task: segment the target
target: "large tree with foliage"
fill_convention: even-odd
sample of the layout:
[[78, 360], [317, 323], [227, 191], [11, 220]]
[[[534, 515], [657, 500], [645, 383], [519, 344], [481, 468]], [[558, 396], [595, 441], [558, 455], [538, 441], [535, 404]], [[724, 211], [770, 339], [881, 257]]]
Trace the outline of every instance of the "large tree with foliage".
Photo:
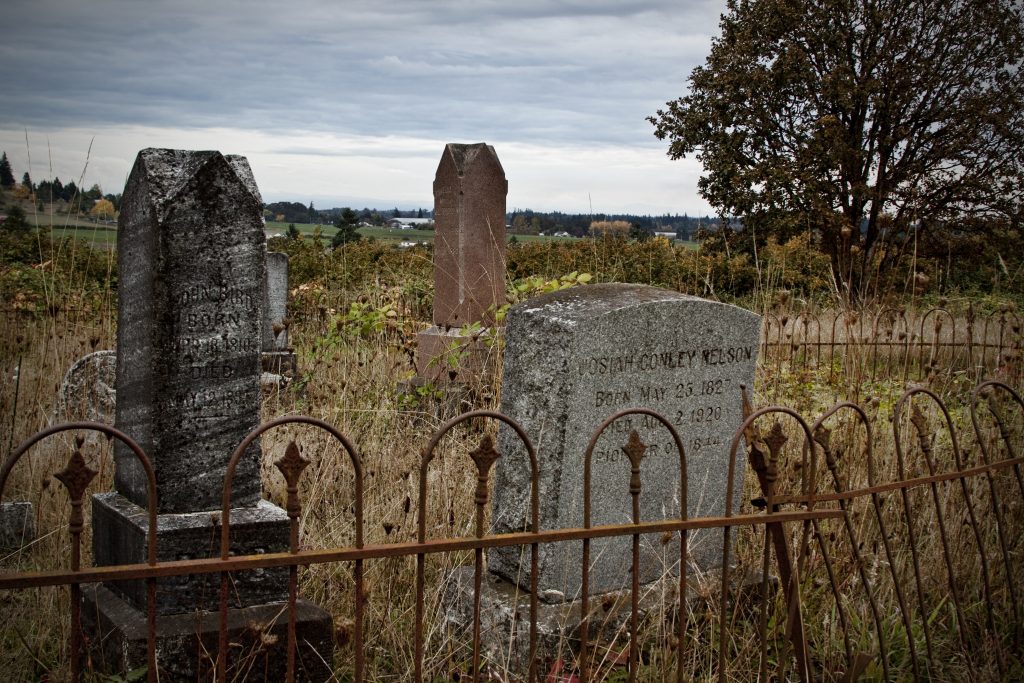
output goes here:
[[650, 118], [658, 138], [670, 141], [668, 155], [674, 159], [695, 154], [705, 167], [698, 190], [721, 214], [740, 217], [748, 244], [772, 234], [782, 238], [806, 230], [830, 259], [837, 283], [847, 296], [865, 295], [875, 273], [884, 272], [923, 231], [998, 218], [1019, 222], [1024, 191], [1024, 20], [1017, 0], [730, 0], [706, 63], [689, 74], [689, 92]]

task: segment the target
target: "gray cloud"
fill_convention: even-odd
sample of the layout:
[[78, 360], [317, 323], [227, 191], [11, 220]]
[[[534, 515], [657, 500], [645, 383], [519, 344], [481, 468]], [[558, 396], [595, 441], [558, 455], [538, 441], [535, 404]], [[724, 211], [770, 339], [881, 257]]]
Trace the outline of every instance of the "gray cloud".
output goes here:
[[345, 2], [330, 5], [312, 2], [70, 2], [13, 0], [4, 4], [9, 26], [24, 27], [7, 35], [0, 48], [5, 97], [0, 100], [0, 120], [14, 126], [89, 126], [115, 123], [183, 127], [232, 126], [265, 130], [323, 130], [359, 135], [436, 135], [442, 138], [520, 138], [646, 144], [651, 133], [642, 118], [664, 101], [682, 93], [686, 73], [703, 58], [722, 3], [586, 1], [550, 2]]
[[146, 145], [214, 148], [249, 154], [265, 197], [301, 199], [385, 194], [429, 204], [430, 179], [444, 141], [487, 142], [497, 145], [521, 206], [573, 209], [597, 201], [606, 212], [644, 206], [652, 210], [704, 210], [695, 190], [696, 161], [665, 164], [664, 144], [655, 139], [645, 117], [684, 91], [686, 75], [705, 58], [725, 0], [519, 0], [388, 0], [328, 2], [244, 0], [4, 0], [3, 17], [8, 30], [0, 44], [0, 138], [17, 169], [32, 164], [33, 175], [79, 173], [90, 138], [98, 136], [88, 172], [106, 187], [122, 186], [136, 150]]

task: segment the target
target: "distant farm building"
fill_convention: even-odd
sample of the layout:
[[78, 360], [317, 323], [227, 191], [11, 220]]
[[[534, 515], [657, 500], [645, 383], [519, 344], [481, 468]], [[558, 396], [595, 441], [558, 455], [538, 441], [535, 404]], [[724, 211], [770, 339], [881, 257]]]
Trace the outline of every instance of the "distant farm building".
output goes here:
[[395, 229], [411, 229], [424, 228], [434, 223], [433, 218], [393, 218], [386, 221], [387, 227]]

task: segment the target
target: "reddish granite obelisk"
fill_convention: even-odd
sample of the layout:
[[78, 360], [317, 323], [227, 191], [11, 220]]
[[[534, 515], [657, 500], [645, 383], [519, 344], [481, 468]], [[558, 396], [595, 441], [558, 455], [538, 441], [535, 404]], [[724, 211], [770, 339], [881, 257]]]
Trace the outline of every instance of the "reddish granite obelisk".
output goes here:
[[445, 148], [433, 184], [435, 203], [434, 280], [433, 326], [417, 335], [417, 372], [421, 378], [433, 380], [465, 380], [484, 371], [489, 348], [484, 341], [491, 332], [497, 311], [505, 302], [506, 199], [508, 184], [494, 148], [486, 143], [468, 144], [449, 143]]

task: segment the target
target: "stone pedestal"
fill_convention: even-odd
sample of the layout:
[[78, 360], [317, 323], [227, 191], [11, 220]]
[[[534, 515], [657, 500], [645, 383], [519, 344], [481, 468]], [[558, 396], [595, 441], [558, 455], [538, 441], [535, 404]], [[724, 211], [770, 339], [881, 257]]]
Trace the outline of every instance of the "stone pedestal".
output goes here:
[[492, 328], [471, 335], [458, 328], [447, 329], [434, 325], [416, 335], [417, 345], [416, 364], [417, 376], [426, 380], [438, 382], [466, 382], [493, 375], [496, 334], [496, 330]]
[[263, 373], [267, 373], [285, 377], [293, 377], [297, 369], [297, 355], [291, 350], [283, 350], [281, 351], [263, 351], [261, 354], [261, 368]]
[[[145, 615], [113, 591], [99, 584], [83, 586], [83, 627], [91, 635], [87, 644], [94, 667], [104, 671], [131, 672], [146, 666], [147, 628]], [[227, 680], [279, 682], [284, 680], [287, 667], [288, 615], [285, 603], [268, 603], [228, 611], [229, 650]], [[158, 622], [157, 659], [161, 682], [189, 683], [199, 680], [212, 680], [219, 639], [219, 615], [217, 611], [187, 613], [161, 617]], [[331, 657], [333, 636], [330, 614], [300, 599], [297, 604], [297, 620], [296, 681], [327, 681], [332, 677]]]
[[[530, 594], [512, 582], [486, 571], [482, 583], [480, 604], [481, 622], [481, 652], [485, 660], [502, 663], [511, 674], [525, 677], [529, 668], [530, 624]], [[580, 625], [582, 614], [582, 599], [562, 601], [558, 592], [542, 592], [538, 605], [538, 674], [545, 675], [557, 659], [566, 662], [562, 671], [568, 681], [580, 651]], [[628, 589], [592, 595], [589, 601], [588, 640], [592, 657], [596, 647], [604, 654], [609, 648], [622, 654], [628, 652], [631, 611], [631, 595]], [[441, 604], [443, 639], [465, 645], [464, 658], [469, 659], [473, 633], [474, 569], [468, 566], [455, 569], [447, 577]], [[640, 623], [651, 625], [656, 618], [665, 624], [663, 633], [675, 628], [679, 605], [679, 580], [677, 575], [668, 574], [655, 581], [641, 586], [638, 613]], [[701, 575], [699, 582], [695, 577], [688, 577], [685, 606], [689, 614], [706, 614], [719, 607], [721, 592], [721, 574], [715, 571]], [[761, 599], [762, 574], [747, 572], [730, 576], [730, 604], [750, 606]], [[779, 583], [777, 577], [769, 576], [768, 586], [769, 596], [778, 591]], [[663, 644], [651, 641], [650, 645], [656, 647]]]
[[[93, 552], [95, 565], [145, 563], [149, 531], [147, 511], [116, 492], [93, 495]], [[220, 553], [220, 512], [201, 512], [158, 515], [157, 558], [158, 562], [217, 557]], [[266, 501], [260, 501], [256, 506], [231, 510], [231, 554], [236, 555], [286, 552], [289, 544], [289, 521], [284, 510]], [[199, 610], [217, 610], [219, 603], [219, 574], [199, 574], [193, 576], [160, 578], [157, 582], [157, 614], [162, 615], [187, 613]], [[236, 572], [232, 578], [231, 607], [242, 607], [287, 600], [288, 570], [283, 568]], [[144, 580], [111, 583], [108, 587], [141, 611], [146, 610], [146, 589]]]
[[[228, 680], [283, 681], [286, 669], [288, 568], [271, 568], [232, 573], [228, 615], [230, 651]], [[193, 681], [211, 678], [218, 645], [220, 573], [158, 578], [156, 595], [158, 664], [161, 681]], [[146, 587], [144, 579], [92, 585], [84, 591], [83, 621], [96, 667], [102, 671], [129, 672], [146, 665]], [[116, 492], [93, 496], [93, 552], [96, 565], [145, 563], [149, 530], [147, 511]], [[220, 555], [220, 512], [158, 514], [157, 562], [215, 557]], [[251, 507], [231, 510], [231, 555], [287, 551], [289, 540], [289, 521], [285, 510], [264, 500]], [[297, 609], [298, 681], [329, 681], [333, 646], [332, 617], [314, 604], [299, 600]]]

